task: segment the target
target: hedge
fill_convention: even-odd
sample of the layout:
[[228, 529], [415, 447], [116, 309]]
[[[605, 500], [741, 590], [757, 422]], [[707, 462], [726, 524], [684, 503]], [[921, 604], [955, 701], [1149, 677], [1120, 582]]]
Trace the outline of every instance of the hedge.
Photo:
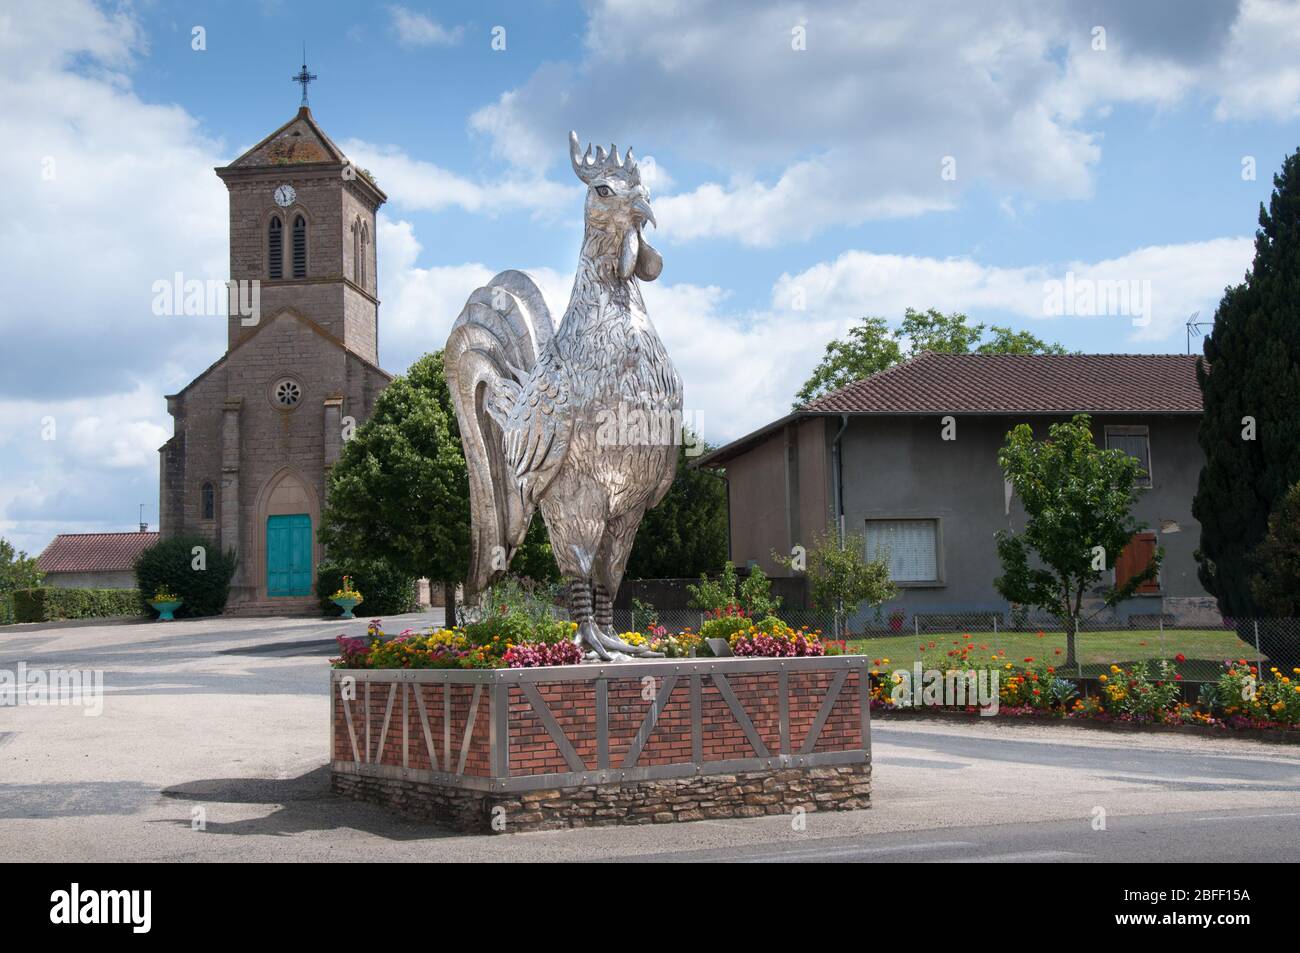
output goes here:
[[49, 621], [67, 619], [82, 619], [141, 615], [139, 592], [134, 589], [86, 589], [47, 587], [30, 588], [13, 592], [13, 609], [15, 621], [19, 623]]
[[364, 602], [354, 611], [375, 616], [405, 613], [418, 609], [415, 579], [393, 570], [385, 564], [355, 561], [344, 566], [327, 560], [319, 565], [317, 575], [317, 590], [323, 612], [330, 616], [338, 616], [342, 610], [330, 601], [330, 596], [342, 587], [342, 579], [345, 574], [351, 577], [351, 587], [361, 592]]
[[137, 559], [134, 568], [142, 611], [157, 616], [157, 611], [147, 604], [162, 588], [182, 599], [182, 606], [175, 612], [176, 618], [217, 615], [223, 611], [229, 594], [230, 584], [237, 564], [234, 551], [223, 551], [210, 540], [200, 536], [182, 536], [163, 540], [144, 550]]

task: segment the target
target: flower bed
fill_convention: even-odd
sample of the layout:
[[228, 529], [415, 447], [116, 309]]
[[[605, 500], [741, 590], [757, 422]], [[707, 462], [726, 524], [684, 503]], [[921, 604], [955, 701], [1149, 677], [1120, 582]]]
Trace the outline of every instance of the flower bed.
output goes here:
[[[573, 641], [576, 623], [533, 616], [504, 607], [480, 620], [450, 629], [440, 628], [421, 633], [408, 629], [391, 638], [384, 635], [381, 619], [371, 620], [366, 636], [358, 638], [338, 637], [340, 655], [330, 661], [334, 668], [354, 669], [470, 669], [521, 668], [580, 664], [583, 659], [582, 651]], [[670, 634], [663, 626], [651, 626], [644, 632], [623, 632], [618, 638], [634, 646], [646, 646], [668, 658], [710, 657], [706, 638], [726, 637], [732, 654], [743, 657], [813, 657], [828, 654], [819, 633], [793, 629], [773, 617], [755, 622], [742, 613], [727, 616], [724, 624], [711, 630], [710, 625], [720, 619], [708, 620], [699, 634], [688, 630]]]
[[[1178, 666], [1185, 658], [1112, 664], [1097, 680], [1099, 691], [1081, 698], [1079, 682], [1059, 676], [1056, 666], [1030, 656], [1012, 660], [1002, 651], [967, 634], [943, 648], [932, 642], [921, 646], [921, 670], [946, 676], [969, 673], [997, 673], [997, 715], [1030, 715], [1128, 725], [1186, 725], [1241, 730], [1300, 731], [1300, 678], [1300, 667], [1288, 674], [1274, 667], [1262, 678], [1256, 666], [1245, 659], [1224, 661], [1218, 682], [1204, 685], [1195, 704], [1184, 699]], [[911, 708], [910, 681], [899, 671], [889, 671], [889, 658], [872, 659], [870, 698], [874, 710]], [[954, 705], [926, 700], [927, 706], [949, 710], [978, 711], [973, 704]]]

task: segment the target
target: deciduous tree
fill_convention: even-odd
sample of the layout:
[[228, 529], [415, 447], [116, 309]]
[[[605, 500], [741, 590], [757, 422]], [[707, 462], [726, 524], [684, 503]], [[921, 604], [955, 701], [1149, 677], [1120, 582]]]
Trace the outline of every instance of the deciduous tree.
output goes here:
[[1137, 460], [1119, 450], [1104, 450], [1094, 442], [1089, 416], [1080, 413], [1069, 422], [1053, 424], [1045, 440], [1037, 441], [1027, 423], [1011, 429], [997, 459], [1027, 513], [1024, 532], [998, 531], [995, 545], [1003, 570], [994, 584], [998, 592], [1012, 603], [1041, 608], [1059, 619], [1067, 630], [1067, 666], [1077, 666], [1075, 635], [1086, 594], [1099, 589], [1104, 606], [1112, 606], [1132, 596], [1141, 584], [1155, 577], [1164, 552], [1158, 548], [1147, 567], [1117, 588], [1102, 585], [1115, 561], [1134, 535], [1146, 527], [1132, 519], [1140, 470]]

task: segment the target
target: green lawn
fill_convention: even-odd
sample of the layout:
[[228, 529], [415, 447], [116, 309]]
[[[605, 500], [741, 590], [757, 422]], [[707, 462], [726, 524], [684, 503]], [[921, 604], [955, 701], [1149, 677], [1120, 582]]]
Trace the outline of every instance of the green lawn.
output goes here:
[[[1209, 681], [1217, 679], [1223, 660], [1230, 658], [1256, 659], [1255, 647], [1242, 642], [1232, 630], [1134, 630], [1079, 632], [1075, 648], [1083, 671], [1074, 674], [1093, 676], [1104, 673], [1112, 663], [1125, 663], [1145, 659], [1172, 658], [1181, 652], [1187, 661], [1178, 664], [1178, 670], [1188, 681]], [[995, 651], [1005, 650], [1007, 660], [1021, 664], [1026, 657], [1046, 661], [1064, 671], [1066, 636], [1063, 632], [1005, 632], [969, 632], [976, 647], [974, 656], [986, 658]], [[881, 668], [911, 667], [920, 657], [919, 645], [935, 643], [934, 653], [952, 647], [954, 642], [964, 641], [962, 632], [872, 636], [849, 641], [849, 650], [879, 660]]]

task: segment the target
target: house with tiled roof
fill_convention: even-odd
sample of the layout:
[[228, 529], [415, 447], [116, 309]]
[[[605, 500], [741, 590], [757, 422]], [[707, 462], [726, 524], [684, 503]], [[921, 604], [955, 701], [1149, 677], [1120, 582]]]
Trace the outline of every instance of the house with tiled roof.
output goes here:
[[724, 474], [729, 490], [731, 559], [777, 576], [790, 575], [773, 557], [808, 543], [828, 525], [865, 535], [869, 554], [886, 554], [900, 595], [881, 609], [885, 616], [918, 616], [970, 613], [1006, 615], [1009, 607], [992, 586], [1000, 570], [993, 540], [998, 529], [1022, 530], [1025, 516], [995, 458], [1011, 428], [1025, 422], [1043, 437], [1050, 425], [1079, 413], [1090, 414], [1097, 443], [1133, 454], [1146, 472], [1134, 516], [1147, 526], [1113, 562], [1112, 573], [1119, 584], [1144, 565], [1157, 545], [1166, 551], [1159, 577], [1117, 610], [1120, 617], [1162, 618], [1184, 624], [1220, 622], [1214, 602], [1199, 585], [1194, 555], [1200, 531], [1190, 509], [1204, 458], [1196, 437], [1202, 406], [1193, 356], [1150, 354], [987, 355], [926, 353], [816, 399], [781, 418], [702, 457], [695, 465]]
[[43, 585], [62, 588], [135, 588], [133, 567], [137, 557], [147, 548], [159, 540], [159, 533], [143, 531], [135, 532], [58, 534], [38, 557], [37, 564], [43, 575]]

